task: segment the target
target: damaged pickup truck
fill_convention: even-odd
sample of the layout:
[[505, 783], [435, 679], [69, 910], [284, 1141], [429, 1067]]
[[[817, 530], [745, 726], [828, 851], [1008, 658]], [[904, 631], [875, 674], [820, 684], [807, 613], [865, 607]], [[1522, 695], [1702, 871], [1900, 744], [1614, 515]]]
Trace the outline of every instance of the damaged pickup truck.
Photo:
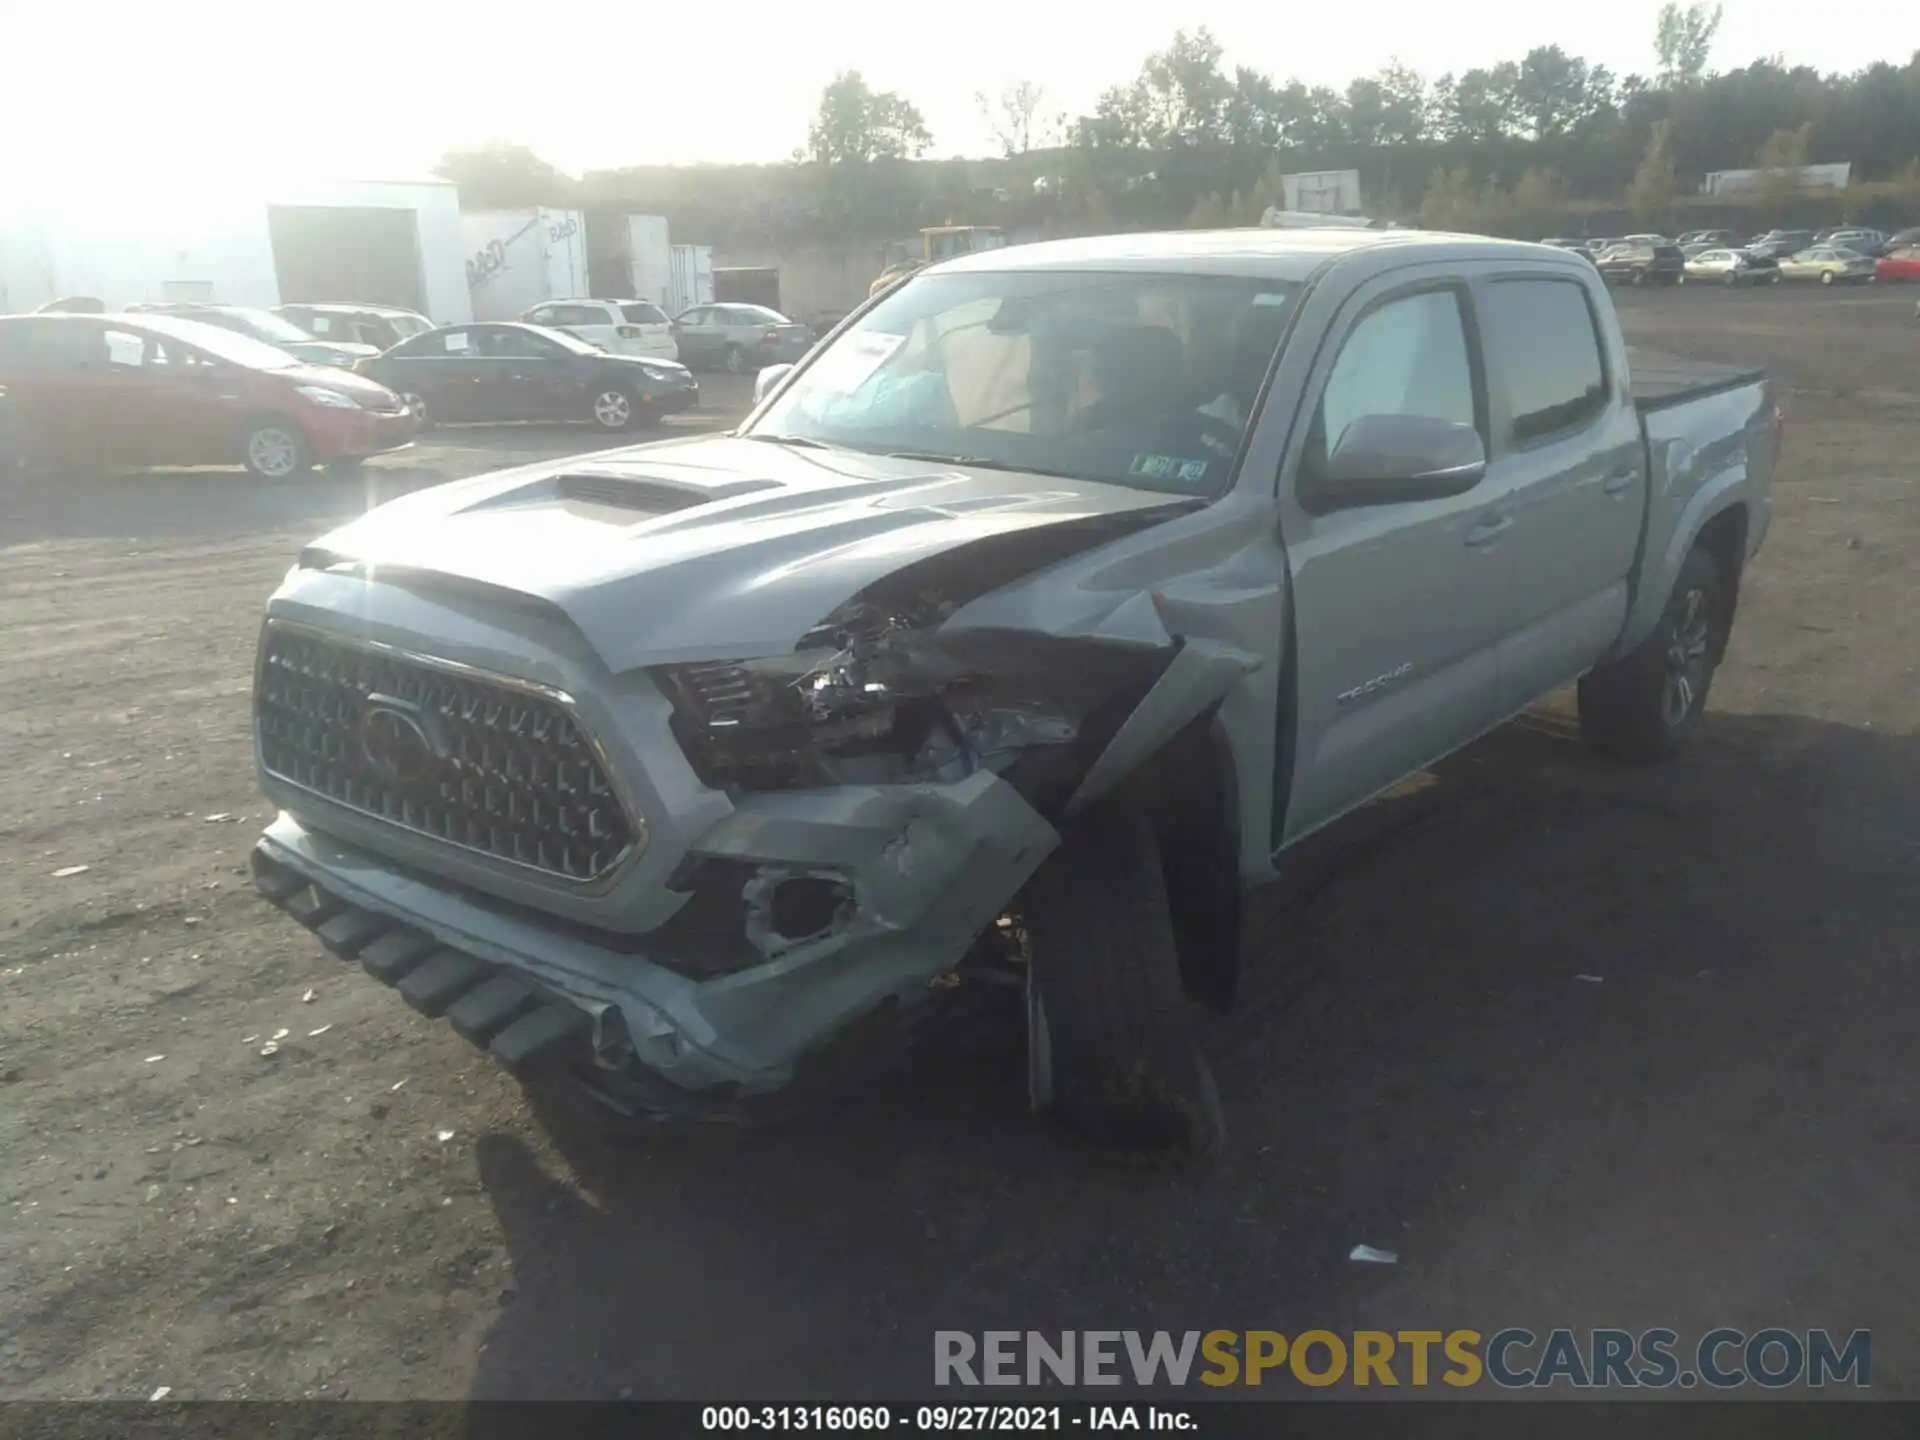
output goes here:
[[1666, 758], [1697, 727], [1747, 566], [1766, 534], [1781, 418], [1763, 375], [1673, 362], [1631, 368], [1605, 285], [1585, 261], [1546, 247], [1406, 231], [1262, 231], [1091, 239], [1008, 248], [933, 266], [865, 306], [799, 365], [763, 374], [754, 412], [737, 431], [537, 464], [438, 487], [388, 503], [306, 548], [267, 606], [253, 701], [260, 784], [281, 812], [255, 848], [255, 883], [324, 942], [521, 1073], [569, 1082], [624, 1119], [750, 1120], [777, 1110], [877, 1035], [908, 1032], [978, 980], [1025, 1015], [1033, 1107], [1106, 1139], [1211, 1149], [1222, 1117], [1187, 1006], [1230, 1001], [1240, 965], [1240, 897], [1275, 874], [1288, 846], [1575, 680], [1581, 721], [1596, 748], [1633, 761]]

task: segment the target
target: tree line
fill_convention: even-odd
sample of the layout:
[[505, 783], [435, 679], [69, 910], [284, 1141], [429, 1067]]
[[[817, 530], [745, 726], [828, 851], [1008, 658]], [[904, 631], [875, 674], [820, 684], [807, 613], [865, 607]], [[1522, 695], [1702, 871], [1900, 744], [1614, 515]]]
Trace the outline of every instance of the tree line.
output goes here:
[[[1647, 224], [1701, 214], [1700, 178], [1709, 171], [1750, 168], [1765, 172], [1762, 188], [1741, 203], [1788, 220], [1887, 215], [1920, 205], [1920, 55], [1833, 75], [1771, 57], [1723, 72], [1711, 67], [1721, 8], [1669, 2], [1658, 15], [1650, 74], [1621, 74], [1549, 45], [1516, 59], [1429, 78], [1398, 60], [1337, 90], [1223, 62], [1222, 46], [1206, 29], [1180, 31], [1129, 80], [1107, 88], [1087, 114], [1050, 113], [1042, 87], [1025, 80], [975, 99], [1002, 154], [982, 160], [924, 160], [935, 139], [914, 103], [846, 71], [825, 88], [805, 140], [782, 165], [635, 167], [568, 178], [520, 147], [498, 146], [448, 156], [442, 167], [470, 205], [564, 204], [667, 214], [678, 237], [725, 245], [887, 238], [939, 223], [994, 223], [1048, 233], [1253, 222], [1281, 197], [1280, 175], [1309, 170], [1357, 169], [1370, 213], [1451, 228], [1537, 234], [1630, 215]], [[1841, 196], [1803, 196], [1793, 182], [1800, 165], [1850, 161], [1855, 183]]]

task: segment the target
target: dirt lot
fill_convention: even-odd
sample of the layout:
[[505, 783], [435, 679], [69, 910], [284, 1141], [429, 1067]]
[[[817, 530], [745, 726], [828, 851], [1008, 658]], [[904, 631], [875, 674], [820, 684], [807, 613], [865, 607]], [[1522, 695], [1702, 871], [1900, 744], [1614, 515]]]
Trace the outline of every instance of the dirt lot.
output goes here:
[[[257, 901], [242, 866], [264, 814], [249, 768], [247, 691], [259, 606], [303, 541], [378, 495], [593, 440], [559, 431], [469, 431], [376, 464], [365, 479], [264, 491], [214, 472], [15, 488], [0, 501], [6, 646], [0, 653], [0, 1396], [301, 1397], [903, 1395], [926, 1386], [933, 1328], [1627, 1326], [1873, 1328], [1875, 1392], [1916, 1396], [1914, 964], [1920, 928], [1920, 404], [1906, 294], [1682, 292], [1622, 298], [1636, 343], [1773, 368], [1790, 411], [1778, 509], [1696, 752], [1673, 769], [1627, 773], [1591, 760], [1570, 736], [1564, 697], [1446, 765], [1433, 785], [1345, 824], [1254, 917], [1262, 960], [1241, 1010], [1212, 1035], [1232, 1135], [1223, 1164], [1206, 1177], [1155, 1174], [1061, 1143], [1029, 1122], [1013, 1051], [956, 1044], [828, 1121], [766, 1137], [616, 1148], [533, 1109], [510, 1078]], [[1349, 1264], [1360, 1241], [1399, 1251], [1398, 1267]]]

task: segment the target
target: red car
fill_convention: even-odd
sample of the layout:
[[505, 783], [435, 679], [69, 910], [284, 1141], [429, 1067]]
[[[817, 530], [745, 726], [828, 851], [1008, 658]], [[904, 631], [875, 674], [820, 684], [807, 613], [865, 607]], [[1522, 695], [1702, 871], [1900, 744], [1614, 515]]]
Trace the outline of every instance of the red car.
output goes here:
[[1877, 259], [1876, 266], [1877, 278], [1884, 281], [1920, 280], [1920, 244], [1910, 244], [1888, 250]]
[[342, 466], [410, 443], [420, 424], [396, 394], [369, 379], [335, 368], [304, 364], [281, 349], [227, 330], [164, 316], [54, 314], [0, 318], [0, 380], [21, 430], [28, 465], [81, 469], [240, 464], [262, 478], [280, 480], [303, 474], [317, 461]]

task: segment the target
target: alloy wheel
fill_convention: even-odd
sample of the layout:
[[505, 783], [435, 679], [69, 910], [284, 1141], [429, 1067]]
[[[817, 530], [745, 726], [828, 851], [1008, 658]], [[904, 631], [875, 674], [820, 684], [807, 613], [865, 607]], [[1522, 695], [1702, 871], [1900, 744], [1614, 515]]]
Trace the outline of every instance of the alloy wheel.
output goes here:
[[272, 427], [263, 427], [253, 432], [248, 441], [248, 461], [251, 469], [268, 478], [284, 478], [294, 472], [299, 450], [298, 440], [283, 430]]
[[609, 389], [596, 396], [593, 407], [595, 420], [605, 428], [614, 429], [622, 428], [630, 421], [632, 414], [632, 401], [623, 391]]
[[1669, 729], [1684, 724], [1705, 688], [1707, 676], [1707, 659], [1712, 623], [1711, 607], [1703, 590], [1696, 588], [1687, 591], [1681, 601], [1681, 612], [1673, 627], [1666, 655], [1666, 676], [1662, 696], [1662, 715]]

